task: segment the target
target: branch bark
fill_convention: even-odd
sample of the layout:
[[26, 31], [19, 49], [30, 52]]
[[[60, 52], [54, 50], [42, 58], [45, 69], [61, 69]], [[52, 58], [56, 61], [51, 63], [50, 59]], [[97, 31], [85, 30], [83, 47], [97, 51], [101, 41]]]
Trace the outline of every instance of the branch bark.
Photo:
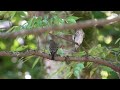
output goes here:
[[105, 19], [93, 20], [88, 20], [81, 22], [73, 24], [67, 24], [59, 26], [55, 26], [40, 28], [36, 29], [32, 30], [34, 29], [28, 30], [21, 30], [16, 32], [6, 33], [0, 33], [0, 38], [14, 38], [18, 36], [29, 35], [29, 34], [40, 35], [40, 34], [45, 32], [48, 31], [52, 31], [50, 30], [54, 31], [59, 30], [71, 29], [75, 30], [73, 29], [78, 29], [82, 28], [83, 29], [84, 28], [98, 26], [103, 26], [107, 24], [111, 24], [111, 22], [114, 23], [112, 22], [116, 22], [120, 21], [120, 15], [115, 18], [109, 20]]
[[[69, 61], [84, 62], [92, 62], [103, 65], [107, 66], [111, 68], [115, 71], [119, 73], [120, 75], [120, 67], [116, 66], [110, 62], [107, 61], [99, 58], [94, 58], [89, 56], [87, 57], [66, 57], [68, 58], [64, 57], [56, 56], [55, 59], [57, 61], [66, 61], [66, 59]], [[40, 56], [44, 58], [50, 59], [51, 57], [51, 56], [45, 53], [39, 52], [41, 51], [31, 50], [27, 50], [29, 51], [21, 52], [14, 52], [4, 51], [0, 51], [0, 56], [7, 56], [18, 57], [22, 57], [33, 56], [31, 55], [36, 56]]]

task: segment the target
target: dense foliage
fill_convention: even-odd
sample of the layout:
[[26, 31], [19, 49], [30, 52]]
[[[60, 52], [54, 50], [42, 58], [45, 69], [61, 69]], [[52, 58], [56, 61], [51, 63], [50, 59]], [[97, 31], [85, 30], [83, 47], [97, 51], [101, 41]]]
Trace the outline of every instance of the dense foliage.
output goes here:
[[[32, 17], [29, 12], [21, 11], [0, 11], [0, 33], [19, 32], [17, 31], [24, 30], [28, 30], [47, 26], [64, 25], [65, 23], [70, 24], [77, 23], [78, 21], [82, 21], [91, 19], [112, 18], [118, 15], [119, 13], [120, 12], [106, 11], [68, 11], [55, 11], [45, 12], [44, 15], [37, 15], [33, 14]], [[85, 33], [85, 37], [83, 42], [81, 46], [85, 48], [80, 48], [78, 52], [74, 54], [68, 54], [69, 56], [80, 57], [85, 56], [86, 52], [83, 50], [85, 49], [91, 57], [96, 57], [110, 61], [119, 67], [120, 65], [120, 23], [118, 22], [113, 24], [97, 27], [95, 27], [83, 29]], [[2, 57], [1, 55], [0, 60], [0, 78], [20, 78], [18, 79], [25, 78], [46, 78], [45, 76], [46, 74], [47, 76], [45, 65], [42, 59], [44, 58], [40, 57], [35, 57], [33, 56], [17, 58], [19, 57]], [[48, 78], [52, 76], [61, 76], [61, 78], [89, 78], [87, 79], [94, 78], [110, 79], [112, 78], [116, 79], [120, 77], [118, 77], [118, 73], [111, 69], [111, 68], [97, 64], [90, 62], [69, 62], [67, 65], [66, 62], [61, 62], [61, 67], [59, 68], [53, 73], [47, 77]], [[37, 40], [38, 36], [32, 35], [26, 35], [22, 37], [18, 37], [13, 39], [9, 38], [6, 39], [0, 38], [0, 51], [20, 51], [31, 50], [29, 49], [35, 50], [39, 49], [46, 53], [49, 54], [48, 41], [49, 41], [51, 37], [50, 37], [49, 33], [51, 33], [55, 35], [69, 37], [67, 36], [72, 36], [75, 32], [75, 30], [61, 30], [63, 31], [46, 32], [40, 35], [40, 39], [42, 42], [41, 47], [39, 48]], [[61, 46], [58, 51], [57, 54], [61, 56], [65, 56], [66, 55], [65, 50], [70, 48], [74, 46], [72, 43], [60, 38], [57, 38], [56, 42]], [[1, 27], [3, 23], [3, 22], [8, 21], [12, 22], [12, 26], [6, 29], [2, 28]], [[31, 13], [35, 13], [37, 12], [33, 12]]]

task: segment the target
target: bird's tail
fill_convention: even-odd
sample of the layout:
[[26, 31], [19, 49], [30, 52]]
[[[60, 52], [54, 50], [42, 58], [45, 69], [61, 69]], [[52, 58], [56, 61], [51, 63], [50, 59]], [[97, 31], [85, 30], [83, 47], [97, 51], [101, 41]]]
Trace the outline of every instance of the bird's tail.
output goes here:
[[54, 54], [51, 55], [51, 60], [54, 60]]

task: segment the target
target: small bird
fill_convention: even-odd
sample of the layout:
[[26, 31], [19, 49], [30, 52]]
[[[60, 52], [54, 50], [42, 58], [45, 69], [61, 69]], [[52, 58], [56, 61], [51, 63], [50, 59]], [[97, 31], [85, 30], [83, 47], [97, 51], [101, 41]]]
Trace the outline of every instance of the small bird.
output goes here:
[[[82, 29], [80, 29], [75, 32], [75, 35], [72, 36], [72, 38], [74, 42], [78, 43], [78, 45], [75, 44], [75, 50], [77, 50], [78, 47], [80, 46], [81, 43], [83, 42], [83, 39], [85, 35]], [[79, 46], [78, 46], [79, 45]]]
[[51, 60], [54, 60], [55, 55], [57, 52], [58, 48], [58, 44], [57, 43], [56, 44], [54, 40], [50, 40], [49, 51], [50, 49], [51, 56]]
[[10, 21], [6, 21], [0, 20], [0, 29], [6, 30], [12, 27], [12, 22]]

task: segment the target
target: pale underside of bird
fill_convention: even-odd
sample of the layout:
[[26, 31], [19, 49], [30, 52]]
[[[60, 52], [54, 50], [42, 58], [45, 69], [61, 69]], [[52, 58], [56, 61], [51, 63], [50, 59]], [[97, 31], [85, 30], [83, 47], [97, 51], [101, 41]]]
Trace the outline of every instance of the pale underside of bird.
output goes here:
[[5, 30], [10, 28], [12, 26], [12, 22], [10, 21], [0, 21], [0, 29], [5, 29]]
[[[85, 34], [82, 29], [76, 30], [75, 34], [72, 36], [72, 38], [74, 42], [78, 43], [78, 45], [75, 44], [75, 49], [77, 49], [82, 44], [84, 36], [85, 37]], [[78, 46], [79, 45], [79, 46]]]

